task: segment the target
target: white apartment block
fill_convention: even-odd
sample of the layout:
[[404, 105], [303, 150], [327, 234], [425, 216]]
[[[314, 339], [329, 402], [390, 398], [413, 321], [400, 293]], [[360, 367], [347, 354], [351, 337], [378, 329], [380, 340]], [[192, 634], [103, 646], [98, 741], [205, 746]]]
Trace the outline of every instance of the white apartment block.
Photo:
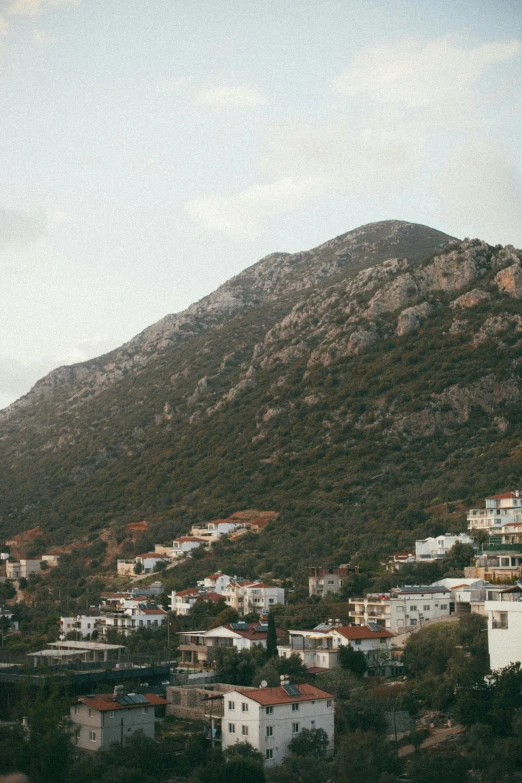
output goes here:
[[321, 567], [311, 567], [309, 573], [309, 595], [312, 596], [316, 595], [322, 597], [328, 594], [339, 594], [344, 583], [351, 573], [357, 573], [359, 569], [349, 564], [343, 564], [338, 567], [325, 568]]
[[93, 751], [109, 748], [114, 742], [122, 746], [135, 732], [139, 731], [154, 740], [155, 708], [167, 704], [166, 700], [155, 694], [122, 694], [115, 688], [114, 694], [102, 694], [91, 696], [80, 696], [70, 711], [70, 719], [75, 729], [75, 743], [78, 748]]
[[66, 617], [60, 617], [60, 632], [62, 640], [68, 633], [74, 633], [76, 639], [83, 639], [90, 638], [93, 632], [97, 630], [97, 624], [99, 619], [99, 615], [76, 615], [78, 616]]
[[209, 576], [204, 578], [204, 580], [197, 582], [198, 587], [223, 595], [227, 587], [233, 579], [229, 576], [219, 571]]
[[170, 605], [171, 611], [178, 615], [185, 616], [189, 614], [192, 608], [198, 600], [209, 601], [223, 601], [223, 596], [214, 592], [207, 592], [203, 590], [199, 590], [194, 588], [188, 588], [179, 592], [171, 591]]
[[353, 606], [354, 625], [368, 625], [375, 622], [395, 634], [438, 618], [448, 616], [454, 612], [454, 603], [451, 592], [444, 587], [434, 586], [405, 586], [401, 588], [394, 588], [388, 593], [379, 593], [369, 594], [362, 598], [349, 598], [349, 604]]
[[[238, 622], [203, 631], [193, 631], [179, 632], [181, 660], [182, 665], [194, 666], [198, 667], [207, 666], [212, 663], [215, 647], [234, 647], [239, 650], [251, 649], [254, 645], [266, 648], [267, 635], [268, 627], [266, 623], [256, 623]], [[285, 633], [279, 629], [275, 629], [278, 639], [284, 637]]]
[[517, 490], [489, 497], [485, 499], [485, 508], [481, 509], [470, 509], [467, 516], [468, 528], [471, 531], [485, 530], [491, 533], [495, 533], [501, 530], [502, 526], [508, 523], [522, 521], [522, 492]]
[[229, 582], [224, 589], [223, 595], [228, 606], [237, 611], [240, 615], [244, 616], [250, 613], [265, 614], [272, 608], [278, 604], [285, 605], [285, 591], [282, 587], [273, 586], [260, 582], [245, 581], [233, 581]]
[[497, 600], [485, 600], [485, 610], [488, 620], [488, 644], [490, 660], [490, 668], [494, 670], [503, 668], [513, 663], [522, 663], [522, 587], [518, 584], [497, 592], [495, 596]]
[[280, 687], [238, 690], [229, 692], [224, 698], [224, 713], [222, 721], [222, 749], [228, 748], [239, 742], [248, 742], [263, 755], [266, 767], [278, 766], [290, 753], [289, 744], [304, 729], [324, 729], [329, 739], [329, 751], [333, 753], [334, 739], [334, 700], [332, 695], [310, 684], [291, 685], [287, 680]]
[[451, 534], [447, 533], [436, 537], [430, 537], [423, 540], [417, 540], [415, 543], [415, 557], [417, 562], [436, 560], [445, 557], [457, 542], [458, 543], [473, 545], [474, 543], [473, 539], [466, 533], [456, 534]]

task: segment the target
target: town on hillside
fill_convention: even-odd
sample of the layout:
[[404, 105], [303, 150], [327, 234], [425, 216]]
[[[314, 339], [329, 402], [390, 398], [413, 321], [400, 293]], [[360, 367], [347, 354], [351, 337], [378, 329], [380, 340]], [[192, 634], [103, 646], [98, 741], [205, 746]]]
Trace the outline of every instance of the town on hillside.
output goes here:
[[[113, 551], [113, 571], [105, 571], [100, 592], [79, 567], [82, 546], [37, 553], [40, 532], [28, 531], [4, 542], [0, 556], [1, 635], [0, 662], [0, 749], [19, 735], [36, 732], [37, 710], [33, 713], [23, 694], [54, 700], [55, 731], [64, 732], [73, 764], [102, 752], [110, 758], [136, 737], [164, 764], [168, 747], [194, 761], [179, 762], [180, 780], [207, 766], [218, 749], [225, 768], [238, 753], [267, 774], [321, 758], [326, 766], [337, 763], [336, 745], [357, 732], [370, 732], [391, 771], [412, 769], [419, 748], [460, 758], [477, 718], [458, 683], [473, 680], [491, 702], [509, 677], [519, 682], [522, 659], [522, 491], [515, 490], [486, 498], [483, 507], [467, 510], [467, 532], [446, 532], [413, 541], [410, 548], [389, 553], [370, 575], [364, 562], [310, 563], [300, 582], [290, 573], [284, 580], [267, 574], [257, 578], [205, 566], [226, 560], [228, 549], [261, 540], [267, 524], [277, 527], [278, 513], [249, 511], [194, 526], [170, 542], [149, 544], [149, 551], [121, 558], [127, 542], [139, 549], [149, 523], [128, 523], [125, 537]], [[90, 562], [104, 555], [95, 548], [89, 552]], [[59, 612], [66, 605], [74, 611]]]

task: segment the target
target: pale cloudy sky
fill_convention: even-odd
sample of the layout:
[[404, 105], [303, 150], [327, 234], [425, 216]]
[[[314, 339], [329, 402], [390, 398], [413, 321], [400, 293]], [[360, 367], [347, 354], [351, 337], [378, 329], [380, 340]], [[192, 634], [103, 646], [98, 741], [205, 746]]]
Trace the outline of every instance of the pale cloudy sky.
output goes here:
[[27, 391], [34, 381], [54, 366], [87, 359], [117, 346], [169, 312], [179, 311], [269, 252], [304, 250], [363, 223], [392, 218], [421, 222], [453, 234], [522, 246], [522, 5], [519, 0], [143, 0], [0, 0], [0, 137], [3, 150], [0, 181], [0, 408]]

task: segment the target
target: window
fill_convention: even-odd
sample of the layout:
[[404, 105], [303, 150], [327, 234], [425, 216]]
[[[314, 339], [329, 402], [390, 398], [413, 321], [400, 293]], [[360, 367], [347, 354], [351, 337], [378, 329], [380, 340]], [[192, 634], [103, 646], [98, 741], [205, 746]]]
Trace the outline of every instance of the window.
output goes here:
[[244, 736], [248, 736], [248, 726], [242, 725], [242, 735]]
[[249, 707], [248, 703], [242, 703], [242, 711], [244, 712], [248, 712]]
[[231, 723], [228, 724], [228, 729], [229, 733], [235, 733], [235, 724]]
[[448, 606], [447, 604], [441, 604], [440, 607], [441, 610], [447, 610]]
[[96, 732], [94, 731], [89, 731], [89, 740], [93, 742], [97, 741], [96, 740]]
[[235, 710], [235, 703], [232, 701], [228, 701], [228, 709], [231, 710]]
[[423, 605], [423, 610], [425, 611], [429, 611], [431, 607], [429, 606], [431, 605]]
[[508, 629], [508, 614], [509, 613], [505, 612], [496, 611], [492, 613], [492, 629]]
[[269, 715], [273, 714], [273, 706], [267, 706], [266, 709], [266, 714]]
[[109, 713], [109, 717], [112, 718], [116, 717], [115, 716], [115, 711], [113, 710], [112, 709]]
[[333, 707], [332, 706], [333, 700], [329, 699], [328, 701], [327, 699], [327, 708]]
[[415, 619], [411, 619], [410, 621], [410, 625], [413, 626], [417, 625], [417, 620]]
[[292, 703], [292, 712], [299, 711], [299, 703]]
[[77, 714], [79, 713], [79, 707], [80, 706], [76, 705], [74, 707], [74, 713]]
[[142, 713], [145, 714], [149, 713], [148, 712], [148, 708], [147, 707], [143, 707], [142, 709]]
[[273, 759], [273, 749], [267, 749], [266, 752], [266, 759], [268, 760]]
[[417, 611], [417, 606], [415, 605], [411, 605], [410, 608], [411, 611]]
[[272, 737], [273, 735], [273, 727], [271, 726], [267, 726], [266, 729], [266, 736], [268, 737]]
[[91, 717], [93, 717], [93, 711], [90, 707], [88, 711], [88, 716]]
[[296, 734], [299, 733], [299, 723], [292, 723], [292, 734]]
[[355, 645], [358, 646], [362, 645], [361, 644], [361, 640], [360, 639], [356, 639], [355, 641]]

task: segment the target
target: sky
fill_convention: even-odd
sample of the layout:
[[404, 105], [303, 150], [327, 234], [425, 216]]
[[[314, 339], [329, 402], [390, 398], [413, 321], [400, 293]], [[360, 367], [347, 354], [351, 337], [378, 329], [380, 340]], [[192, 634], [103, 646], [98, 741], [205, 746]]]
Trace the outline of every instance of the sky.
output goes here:
[[167, 314], [180, 311], [270, 252], [306, 250], [364, 223], [393, 218], [426, 224], [458, 237], [477, 236], [493, 244], [522, 244], [522, 4], [517, 0], [113, 0], [0, 0], [0, 373], [0, 409], [29, 390], [36, 380], [55, 367], [85, 360], [113, 349]]

